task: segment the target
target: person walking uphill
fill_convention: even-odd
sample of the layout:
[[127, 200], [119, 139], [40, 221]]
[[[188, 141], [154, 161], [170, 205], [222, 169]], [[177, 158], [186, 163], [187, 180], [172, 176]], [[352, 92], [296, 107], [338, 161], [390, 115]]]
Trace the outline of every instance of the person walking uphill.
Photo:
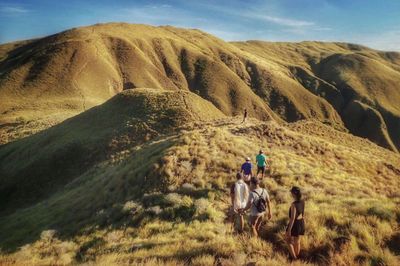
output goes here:
[[299, 255], [301, 247], [300, 246], [300, 236], [305, 234], [304, 212], [305, 204], [304, 200], [301, 200], [302, 195], [300, 189], [295, 186], [290, 190], [291, 194], [295, 201], [291, 205], [289, 211], [289, 216], [290, 220], [286, 229], [286, 241], [288, 245], [289, 251], [292, 259], [297, 259]]
[[252, 162], [251, 164], [250, 159], [251, 158], [247, 157], [245, 163], [242, 164], [241, 168], [241, 172], [244, 176], [243, 177], [244, 181], [249, 185], [250, 184], [250, 180], [253, 173], [252, 169], [253, 167]]
[[247, 119], [248, 114], [247, 109], [244, 109], [243, 118], [243, 119], [241, 123], [245, 123]]
[[230, 193], [231, 197], [232, 209], [233, 221], [233, 225], [235, 225], [236, 218], [239, 218], [240, 222], [240, 226], [239, 233], [243, 232], [244, 228], [244, 220], [243, 213], [239, 211], [241, 209], [245, 207], [248, 201], [249, 193], [249, 189], [247, 185], [244, 181], [241, 173], [237, 173], [236, 177], [237, 181], [231, 186], [231, 191]]
[[261, 172], [261, 178], [264, 178], [265, 172], [267, 165], [267, 157], [264, 153], [263, 150], [260, 150], [258, 155], [256, 156], [257, 168], [257, 178]]
[[250, 208], [250, 223], [252, 230], [253, 236], [258, 236], [259, 234], [261, 224], [263, 220], [263, 217], [267, 211], [269, 220], [272, 216], [271, 211], [271, 206], [270, 202], [269, 195], [266, 189], [260, 187], [259, 180], [255, 177], [253, 177], [250, 182], [251, 186], [251, 191], [248, 202], [245, 208], [239, 211], [244, 212]]

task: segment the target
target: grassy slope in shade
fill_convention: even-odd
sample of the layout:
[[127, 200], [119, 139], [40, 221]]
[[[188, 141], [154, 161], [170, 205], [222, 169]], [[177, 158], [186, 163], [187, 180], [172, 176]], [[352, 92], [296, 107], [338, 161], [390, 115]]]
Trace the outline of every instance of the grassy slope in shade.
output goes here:
[[[2, 214], [0, 221], [0, 244], [3, 252], [0, 256], [0, 264], [72, 264], [79, 263], [107, 265], [117, 264], [180, 265], [187, 263], [195, 265], [210, 265], [218, 261], [227, 266], [255, 262], [261, 265], [284, 265], [288, 263], [283, 240], [283, 234], [290, 202], [289, 189], [293, 184], [302, 187], [307, 201], [306, 212], [307, 236], [303, 238], [304, 258], [295, 265], [355, 265], [397, 265], [399, 261], [399, 188], [400, 160], [399, 155], [365, 140], [333, 129], [316, 121], [305, 121], [284, 125], [273, 121], [263, 122], [253, 119], [245, 124], [240, 124], [240, 118], [228, 118], [208, 102], [191, 93], [149, 89], [138, 89], [123, 92], [105, 103], [59, 125], [27, 138], [0, 147], [2, 171], [12, 169], [20, 179], [2, 179], [2, 184], [22, 185], [26, 178], [33, 178], [44, 188], [41, 197], [33, 200], [26, 193], [16, 196], [22, 203], [11, 197], [7, 200], [12, 204], [25, 206]], [[231, 225], [225, 220], [229, 202], [229, 187], [244, 157], [250, 155], [253, 159], [261, 146], [272, 159], [272, 175], [261, 184], [269, 189], [273, 205], [274, 220], [268, 222], [259, 239], [232, 234]], [[32, 149], [39, 152], [36, 163], [43, 164], [41, 153], [49, 153], [42, 158], [69, 155], [67, 141], [77, 141], [85, 145], [73, 156], [82, 156], [93, 147], [106, 147], [106, 155], [81, 159], [88, 166], [84, 171], [67, 176], [51, 189], [42, 181], [55, 179], [50, 167], [39, 176], [31, 177], [18, 175], [18, 167], [11, 167], [10, 159], [18, 152], [20, 156]], [[60, 166], [61, 170], [71, 170], [67, 160]], [[61, 149], [47, 149], [46, 145], [60, 145]], [[42, 149], [34, 149], [39, 143]]]
[[134, 146], [159, 135], [174, 131], [187, 121], [200, 121], [225, 117], [222, 113], [211, 104], [195, 94], [186, 91], [180, 92], [149, 89], [136, 89], [122, 92], [103, 104], [38, 134], [26, 138], [0, 147], [0, 171], [1, 175], [0, 196], [0, 212], [6, 212], [30, 204], [43, 197], [51, 194], [92, 168], [98, 163], [109, 158], [127, 146]]
[[189, 90], [211, 102], [226, 115], [237, 115], [247, 108], [251, 116], [261, 119], [275, 118], [291, 122], [306, 118], [313, 118], [341, 129], [347, 128], [352, 134], [366, 138], [395, 152], [400, 146], [400, 90], [400, 54], [392, 52], [381, 52], [357, 45], [338, 43], [304, 42], [300, 43], [272, 43], [256, 41], [229, 43], [198, 30], [189, 30], [170, 27], [157, 27], [119, 23], [109, 23], [74, 29], [40, 39], [0, 45], [0, 95], [2, 99], [0, 123], [0, 142], [5, 143], [36, 132], [103, 102], [124, 89], [143, 87], [174, 90]]

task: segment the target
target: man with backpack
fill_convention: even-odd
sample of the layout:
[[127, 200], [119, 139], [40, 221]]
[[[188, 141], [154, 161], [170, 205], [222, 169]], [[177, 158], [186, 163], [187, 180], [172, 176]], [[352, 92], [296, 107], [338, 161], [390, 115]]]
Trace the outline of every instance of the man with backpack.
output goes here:
[[268, 219], [271, 219], [272, 216], [271, 211], [271, 206], [270, 202], [269, 195], [266, 189], [260, 187], [259, 183], [259, 179], [255, 177], [252, 177], [250, 183], [251, 193], [250, 193], [248, 202], [245, 208], [241, 209], [240, 212], [244, 212], [250, 208], [250, 223], [252, 230], [254, 236], [258, 236], [263, 217], [266, 212], [268, 213]]

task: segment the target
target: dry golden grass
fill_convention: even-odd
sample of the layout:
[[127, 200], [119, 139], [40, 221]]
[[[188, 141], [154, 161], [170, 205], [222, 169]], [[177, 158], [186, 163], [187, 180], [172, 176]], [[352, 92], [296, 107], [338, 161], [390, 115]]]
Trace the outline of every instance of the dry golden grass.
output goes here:
[[[400, 56], [396, 53], [386, 53], [348, 44], [307, 42], [298, 44], [254, 42], [228, 43], [200, 31], [113, 23], [75, 29], [41, 39], [0, 46], [0, 141], [7, 144], [0, 146], [0, 264], [13, 265], [127, 265], [239, 265], [255, 262], [259, 265], [285, 265], [289, 263], [283, 237], [290, 201], [289, 188], [294, 185], [300, 186], [305, 193], [307, 234], [303, 239], [303, 258], [291, 265], [398, 265], [400, 248], [400, 192], [400, 155], [371, 143], [375, 142], [394, 151], [399, 147], [399, 96], [397, 88], [400, 78]], [[226, 218], [229, 205], [229, 187], [244, 158], [248, 156], [253, 158], [262, 147], [272, 159], [272, 171], [262, 184], [270, 191], [274, 218], [264, 226], [260, 239], [235, 234]], [[251, 117], [269, 121], [252, 120], [240, 125], [241, 118], [225, 116], [239, 114], [247, 107]], [[347, 134], [345, 128], [372, 141]], [[282, 121], [296, 121], [303, 118], [315, 118], [288, 124]], [[77, 116], [72, 116], [99, 104]]]
[[[0, 263], [40, 265], [81, 263], [87, 265], [211, 265], [217, 262], [227, 265], [242, 265], [253, 262], [259, 265], [284, 265], [289, 264], [283, 238], [290, 198], [288, 190], [293, 185], [298, 185], [303, 189], [306, 199], [306, 213], [307, 233], [303, 240], [303, 259], [291, 265], [397, 265], [399, 261], [399, 207], [400, 201], [399, 188], [400, 156], [363, 139], [359, 139], [314, 121], [306, 121], [284, 126], [271, 122], [264, 123], [254, 120], [240, 126], [240, 118], [188, 124], [184, 130], [177, 134], [174, 141], [162, 138], [137, 151], [132, 150], [110, 165], [105, 163], [97, 172], [85, 174], [77, 186], [67, 186], [67, 190], [48, 198], [46, 205], [51, 206], [50, 213], [41, 203], [6, 217], [0, 225], [2, 231], [17, 232], [23, 228], [31, 228], [23, 233], [34, 236], [24, 247], [11, 253], [3, 253]], [[264, 148], [272, 160], [272, 174], [261, 184], [269, 190], [273, 205], [273, 219], [266, 224], [259, 239], [233, 233], [231, 224], [225, 220], [229, 202], [229, 184], [234, 181], [234, 175], [245, 156], [254, 157], [260, 147]], [[58, 228], [58, 235], [46, 230], [37, 241], [34, 234], [40, 233], [41, 228]], [[42, 227], [32, 227], [34, 223], [41, 223]], [[8, 238], [8, 243], [21, 240]], [[149, 160], [155, 152], [160, 155]], [[98, 191], [111, 191], [104, 194]]]
[[[246, 107], [251, 116], [261, 119], [272, 118], [291, 122], [306, 118], [314, 118], [340, 128], [346, 127], [353, 134], [367, 138], [380, 145], [395, 151], [400, 147], [399, 135], [400, 111], [399, 106], [400, 94], [397, 88], [400, 81], [400, 54], [392, 52], [379, 52], [368, 48], [350, 44], [313, 42], [291, 43], [273, 43], [254, 41], [235, 43], [228, 43], [204, 32], [170, 27], [158, 27], [120, 23], [108, 23], [73, 29], [40, 39], [0, 45], [0, 97], [2, 101], [0, 108], [0, 142], [5, 143], [37, 131], [28, 124], [41, 122], [45, 128], [52, 126], [51, 121], [60, 121], [100, 104], [125, 89], [145, 87], [193, 92], [210, 101], [226, 115], [239, 115]], [[28, 131], [9, 137], [8, 130], [12, 130], [10, 124], [28, 125]]]

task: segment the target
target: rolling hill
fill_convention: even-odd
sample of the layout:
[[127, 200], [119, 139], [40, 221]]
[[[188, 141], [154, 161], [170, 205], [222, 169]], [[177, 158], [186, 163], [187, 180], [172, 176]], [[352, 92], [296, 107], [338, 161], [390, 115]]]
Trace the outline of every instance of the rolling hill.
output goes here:
[[113, 154], [118, 152], [127, 145], [136, 146], [155, 137], [177, 130], [186, 121], [204, 121], [212, 119], [223, 118], [223, 114], [210, 103], [193, 93], [139, 88], [134, 90], [125, 90], [105, 103], [51, 128], [32, 136], [1, 146], [0, 169], [3, 178], [0, 187], [1, 202], [0, 210], [13, 210], [27, 204], [31, 204], [44, 196], [49, 195], [59, 187], [68, 183], [98, 163], [109, 158]]
[[[371, 142], [334, 129], [315, 120], [301, 121], [285, 125], [272, 121], [264, 122], [254, 119], [243, 124], [240, 117], [233, 118], [224, 115], [209, 102], [193, 93], [168, 90], [138, 88], [123, 91], [104, 103], [37, 134], [0, 146], [1, 197], [0, 228], [0, 264], [32, 265], [90, 263], [108, 265], [112, 264], [179, 265], [210, 265], [217, 263], [232, 265], [238, 263], [288, 264], [283, 238], [289, 201], [289, 188], [296, 183], [303, 188], [307, 201], [307, 236], [304, 240], [304, 261], [297, 265], [358, 264], [380, 262], [384, 265], [395, 265], [398, 261], [399, 247], [396, 242], [400, 235], [398, 230], [400, 197], [398, 193], [400, 169], [400, 156]], [[228, 189], [244, 157], [255, 155], [260, 147], [264, 147], [272, 160], [272, 172], [262, 183], [271, 193], [274, 217], [266, 226], [261, 239], [232, 234], [230, 224], [225, 219], [229, 204]]]
[[[307, 234], [303, 239], [303, 257], [292, 265], [398, 265], [400, 260], [400, 201], [399, 108], [400, 54], [390, 52], [381, 52], [353, 44], [312, 42], [294, 43], [275, 43], [255, 41], [229, 43], [198, 30], [111, 23], [73, 29], [43, 38], [0, 45], [0, 265], [248, 265], [290, 265], [283, 238], [290, 201], [289, 189], [295, 184], [302, 188], [306, 201]], [[261, 147], [272, 160], [270, 174], [261, 181], [271, 195], [274, 217], [264, 225], [260, 239], [246, 234], [236, 234], [227, 218], [230, 203], [229, 189], [244, 158], [249, 156], [253, 159]], [[246, 107], [250, 119], [242, 124], [242, 114]]]
[[[31, 134], [104, 102], [122, 90], [140, 87], [190, 91], [211, 102], [226, 115], [238, 115], [246, 108], [251, 116], [260, 119], [272, 119], [292, 122], [308, 118], [313, 118], [343, 130], [349, 130], [352, 134], [370, 139], [377, 144], [395, 151], [400, 147], [400, 104], [400, 91], [398, 87], [400, 76], [400, 54], [392, 52], [381, 52], [357, 45], [338, 43], [305, 42], [301, 43], [272, 43], [256, 41], [229, 43], [198, 30], [187, 30], [167, 26], [157, 27], [119, 23], [109, 23], [74, 29], [39, 39], [1, 45], [0, 56], [1, 137], [3, 143]], [[15, 128], [19, 129], [17, 134], [11, 134]]]

